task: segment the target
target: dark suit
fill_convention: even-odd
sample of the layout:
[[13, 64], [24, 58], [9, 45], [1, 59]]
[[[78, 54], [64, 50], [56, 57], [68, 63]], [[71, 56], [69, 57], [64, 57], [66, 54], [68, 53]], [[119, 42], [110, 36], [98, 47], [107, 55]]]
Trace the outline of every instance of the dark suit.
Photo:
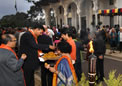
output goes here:
[[26, 59], [24, 64], [23, 67], [25, 79], [27, 86], [34, 86], [34, 71], [37, 67], [38, 69], [39, 64], [38, 53], [37, 51], [38, 49], [43, 50], [48, 50], [49, 48], [49, 46], [47, 45], [37, 44], [33, 36], [30, 32], [27, 32], [23, 34], [20, 41], [20, 45], [19, 56], [20, 57], [22, 53], [25, 53], [27, 55], [27, 59]]
[[[42, 62], [41, 65], [41, 77], [42, 83], [41, 81], [42, 85], [43, 86], [52, 86], [52, 83], [53, 73], [48, 70], [44, 67], [44, 64], [45, 62]], [[38, 43], [41, 44], [45, 44], [52, 45], [52, 39], [48, 36], [44, 34], [42, 36], [41, 34], [38, 38]], [[54, 65], [55, 61], [48, 61], [50, 60], [46, 61], [47, 62], [45, 63], [52, 64], [53, 63]], [[41, 52], [46, 53], [47, 53], [52, 50], [44, 50]]]
[[[93, 42], [94, 49], [94, 53], [97, 57], [96, 66], [96, 74], [98, 78], [98, 80], [101, 80], [102, 81], [104, 76], [104, 57], [106, 49], [105, 44], [105, 42], [102, 37], [99, 37], [99, 35], [97, 35], [95, 40]], [[100, 59], [99, 56], [101, 56], [102, 54], [103, 58], [103, 59]]]
[[81, 61], [81, 56], [80, 51], [83, 50], [84, 50], [84, 49], [81, 43], [77, 41], [75, 41], [76, 47], [76, 61], [74, 65], [74, 66], [78, 80], [79, 81], [80, 81], [82, 72], [82, 68]]

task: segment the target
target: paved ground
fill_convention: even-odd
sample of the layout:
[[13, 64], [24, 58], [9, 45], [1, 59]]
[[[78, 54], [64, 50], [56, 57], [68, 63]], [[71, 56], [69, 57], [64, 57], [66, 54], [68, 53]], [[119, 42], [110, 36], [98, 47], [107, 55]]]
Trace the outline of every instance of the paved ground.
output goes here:
[[[110, 71], [115, 70], [116, 70], [116, 76], [119, 76], [117, 75], [122, 74], [122, 58], [121, 60], [119, 59], [114, 59], [114, 58], [109, 56], [105, 56], [104, 63], [104, 70], [105, 78], [109, 79], [108, 78], [108, 75]], [[82, 64], [82, 67], [83, 71], [88, 78], [88, 61], [84, 61]], [[104, 82], [103, 81], [103, 86], [106, 86]], [[111, 60], [111, 58], [112, 58], [112, 59]]]
[[[105, 78], [108, 78], [108, 75], [110, 71], [115, 70], [116, 70], [116, 76], [118, 76], [118, 74], [122, 74], [122, 53], [118, 52], [120, 51], [115, 51], [115, 53], [109, 54], [110, 50], [106, 50], [106, 53], [104, 61], [104, 68]], [[36, 85], [34, 86], [41, 86], [40, 73], [40, 69], [36, 71], [35, 74], [35, 83]], [[83, 71], [87, 77], [88, 73], [88, 61], [85, 61], [85, 59], [82, 63], [82, 67]], [[106, 86], [104, 82], [103, 85], [104, 86]], [[85, 54], [82, 56], [85, 57]]]
[[120, 54], [120, 52], [116, 50], [115, 53], [110, 54], [110, 50], [108, 48], [106, 51], [106, 56], [110, 56], [116, 58], [114, 59], [118, 58], [116, 59], [122, 59], [122, 51]]

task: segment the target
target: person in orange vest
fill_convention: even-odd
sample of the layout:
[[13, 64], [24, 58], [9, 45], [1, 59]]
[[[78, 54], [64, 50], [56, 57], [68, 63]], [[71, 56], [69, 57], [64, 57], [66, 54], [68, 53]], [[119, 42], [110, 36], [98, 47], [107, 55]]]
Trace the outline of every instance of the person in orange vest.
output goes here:
[[72, 49], [70, 55], [72, 60], [72, 64], [75, 64], [76, 58], [76, 46], [75, 42], [72, 38], [72, 34], [73, 35], [71, 30], [69, 29], [71, 28], [64, 28], [65, 30], [61, 33], [61, 37], [71, 45]]
[[2, 36], [2, 43], [0, 47], [0, 75], [1, 73], [0, 78], [0, 86], [26, 86], [25, 82], [24, 81], [24, 77], [23, 72], [21, 68], [24, 62], [24, 60], [28, 57], [24, 54], [23, 53], [21, 57], [19, 60], [14, 50], [12, 49], [15, 48], [16, 44], [16, 39], [14, 35], [10, 34], [5, 34], [3, 35]]
[[22, 35], [20, 42], [20, 48], [18, 52], [18, 56], [20, 57], [22, 53], [23, 53], [27, 54], [27, 58], [24, 63], [23, 67], [24, 73], [26, 84], [28, 86], [35, 86], [34, 77], [34, 72], [40, 65], [41, 64], [39, 58], [38, 58], [40, 54], [40, 52], [43, 53], [40, 51], [44, 50], [55, 49], [55, 46], [44, 44], [39, 44], [37, 39], [40, 34], [41, 34], [42, 30], [41, 27], [43, 26], [35, 25], [34, 26]]

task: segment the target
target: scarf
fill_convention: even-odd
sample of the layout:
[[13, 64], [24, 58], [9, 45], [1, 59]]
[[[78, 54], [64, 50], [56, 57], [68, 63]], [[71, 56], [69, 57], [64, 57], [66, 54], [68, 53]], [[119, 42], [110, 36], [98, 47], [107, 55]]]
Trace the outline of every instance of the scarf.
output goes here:
[[[29, 29], [29, 31], [33, 36], [35, 40], [36, 44], [38, 44], [37, 38], [33, 31], [34, 30]], [[38, 56], [41, 56], [39, 54], [43, 52], [40, 50], [38, 50]]]
[[[19, 60], [17, 55], [13, 49], [9, 47], [4, 44], [1, 44], [0, 48], [1, 48], [11, 51], [13, 54], [14, 52], [14, 56], [15, 55], [17, 60]], [[26, 83], [24, 78], [24, 84], [26, 86]], [[21, 69], [23, 73], [23, 69], [21, 67]], [[24, 73], [23, 76], [24, 77]]]
[[[58, 65], [63, 58], [65, 58], [67, 60], [72, 73], [75, 83], [78, 84], [76, 75], [74, 67], [72, 64], [71, 59], [67, 56], [63, 56], [57, 61], [55, 67], [57, 72]], [[53, 76], [53, 81], [52, 86], [57, 86], [57, 74], [54, 73]]]

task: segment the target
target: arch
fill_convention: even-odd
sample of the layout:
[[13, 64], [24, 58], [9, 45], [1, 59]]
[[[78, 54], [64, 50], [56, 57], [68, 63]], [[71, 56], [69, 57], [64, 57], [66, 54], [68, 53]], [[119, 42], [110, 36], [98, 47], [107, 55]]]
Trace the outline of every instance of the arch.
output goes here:
[[69, 7], [67, 9], [68, 13], [68, 17], [67, 21], [69, 26], [75, 26], [73, 27], [78, 28], [78, 23], [79, 25], [78, 20], [77, 7], [76, 3], [74, 2], [73, 2], [69, 3], [70, 4], [66, 7]]
[[56, 10], [57, 16], [57, 26], [61, 28], [62, 28], [62, 27], [64, 23], [64, 8], [61, 4], [60, 6], [58, 6]]
[[52, 26], [56, 25], [55, 16], [55, 12], [54, 8], [50, 8], [49, 11], [49, 18], [50, 16], [49, 21], [50, 26]]

